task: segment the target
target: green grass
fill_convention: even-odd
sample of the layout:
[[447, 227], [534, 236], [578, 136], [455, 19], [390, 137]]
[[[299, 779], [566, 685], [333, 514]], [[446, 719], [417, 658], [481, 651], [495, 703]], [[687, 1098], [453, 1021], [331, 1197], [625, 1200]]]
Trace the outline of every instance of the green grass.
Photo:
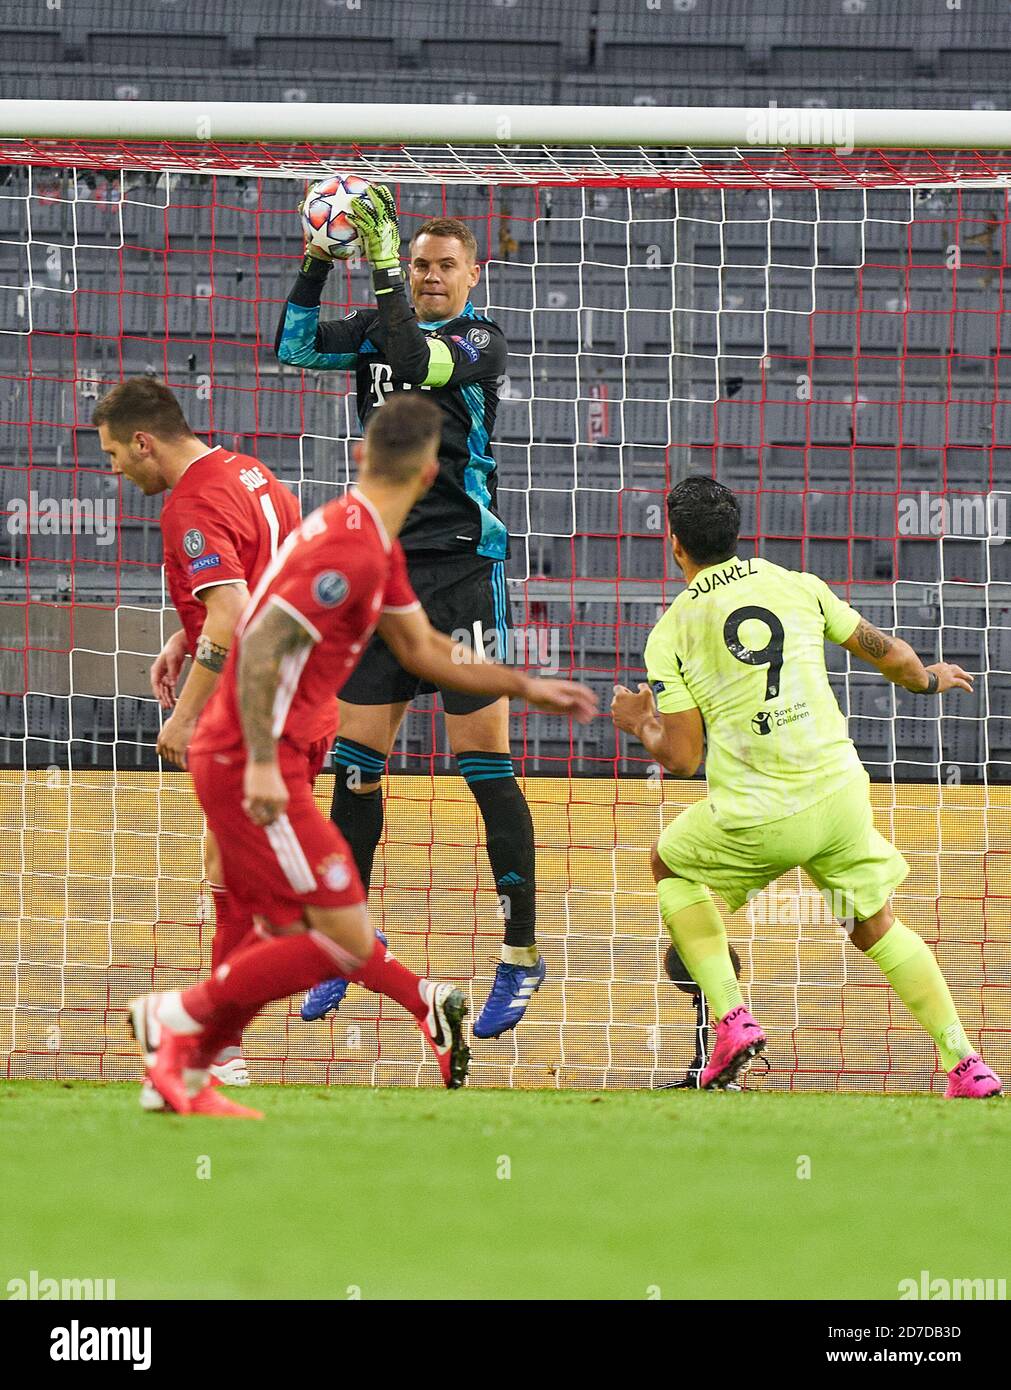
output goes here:
[[[269, 1115], [261, 1124], [141, 1114], [134, 1085], [9, 1082], [0, 1084], [0, 1189], [4, 1212], [0, 1242], [0, 1298], [12, 1277], [115, 1278], [118, 1298], [345, 1298], [356, 1288], [363, 1298], [646, 1298], [653, 1287], [662, 1298], [896, 1298], [898, 1281], [927, 1269], [936, 1278], [1003, 1276], [999, 1213], [1011, 1179], [1011, 1110], [1003, 1103], [946, 1103], [934, 1097], [614, 1092], [609, 1093], [261, 1088], [250, 1095]], [[800, 1155], [810, 1158], [811, 1178], [797, 1178]], [[196, 1176], [206, 1158], [212, 1176]], [[502, 1155], [512, 1174], [501, 1180]]]

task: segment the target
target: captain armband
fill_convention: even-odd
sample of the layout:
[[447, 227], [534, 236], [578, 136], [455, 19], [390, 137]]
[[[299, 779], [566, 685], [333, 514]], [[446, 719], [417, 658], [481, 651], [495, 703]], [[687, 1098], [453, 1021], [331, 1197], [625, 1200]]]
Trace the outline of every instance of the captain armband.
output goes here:
[[222, 670], [228, 655], [228, 648], [220, 645], [202, 634], [197, 640], [195, 658], [195, 662], [217, 674]]

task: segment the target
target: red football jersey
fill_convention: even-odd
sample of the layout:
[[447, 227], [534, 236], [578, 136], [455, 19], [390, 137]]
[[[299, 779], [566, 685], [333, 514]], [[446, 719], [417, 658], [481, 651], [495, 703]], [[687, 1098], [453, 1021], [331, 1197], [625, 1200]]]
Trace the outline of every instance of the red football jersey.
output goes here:
[[194, 751], [219, 751], [243, 746], [237, 695], [237, 665], [244, 635], [269, 604], [277, 605], [305, 628], [313, 642], [285, 661], [274, 707], [273, 733], [306, 752], [318, 739], [334, 737], [338, 722], [336, 695], [354, 669], [383, 612], [408, 612], [420, 606], [408, 579], [405, 555], [398, 540], [391, 540], [377, 511], [364, 495], [355, 489], [316, 510], [291, 534], [261, 579], [241, 620], [222, 675], [200, 719], [193, 742]]
[[189, 651], [193, 654], [206, 617], [205, 606], [194, 596], [202, 590], [223, 583], [243, 581], [252, 591], [284, 539], [300, 521], [299, 502], [266, 466], [249, 456], [231, 453], [218, 445], [192, 462], [167, 497], [161, 514], [164, 560], [169, 594], [183, 624]]

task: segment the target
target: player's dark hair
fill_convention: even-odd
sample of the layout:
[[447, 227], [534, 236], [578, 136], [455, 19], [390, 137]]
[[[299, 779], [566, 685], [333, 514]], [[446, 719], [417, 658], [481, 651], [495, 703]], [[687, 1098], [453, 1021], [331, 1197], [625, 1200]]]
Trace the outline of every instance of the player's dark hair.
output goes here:
[[409, 481], [417, 470], [419, 454], [434, 443], [437, 449], [443, 423], [443, 413], [436, 405], [419, 394], [397, 391], [389, 396], [382, 407], [371, 413], [364, 435], [368, 470], [374, 478], [388, 483], [401, 484]]
[[112, 436], [123, 443], [137, 431], [143, 431], [165, 440], [178, 439], [192, 434], [178, 401], [167, 385], [153, 378], [145, 376], [129, 379], [109, 390], [98, 402], [92, 414], [92, 422], [95, 426], [106, 425]]
[[740, 507], [736, 496], [730, 489], [710, 478], [694, 476], [684, 479], [673, 487], [667, 497], [667, 512], [671, 532], [696, 565], [707, 566], [730, 559], [736, 553], [741, 521]]
[[418, 238], [423, 235], [455, 238], [462, 244], [470, 260], [476, 262], [478, 249], [476, 238], [468, 226], [459, 219], [444, 217], [428, 219], [412, 233], [410, 245], [412, 250]]

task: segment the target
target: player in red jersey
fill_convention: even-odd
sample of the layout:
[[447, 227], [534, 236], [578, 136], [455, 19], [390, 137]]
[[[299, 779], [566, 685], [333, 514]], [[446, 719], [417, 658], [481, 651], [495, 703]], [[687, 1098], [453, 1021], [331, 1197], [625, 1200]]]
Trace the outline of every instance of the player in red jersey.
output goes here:
[[143, 996], [131, 1003], [131, 1023], [145, 1056], [148, 1077], [172, 1108], [182, 1113], [249, 1115], [208, 1088], [205, 1073], [222, 1037], [244, 1027], [268, 1002], [301, 991], [337, 973], [395, 1000], [412, 1014], [434, 1051], [447, 1088], [463, 1084], [469, 1059], [462, 1026], [467, 1007], [461, 992], [444, 983], [419, 978], [388, 953], [369, 922], [363, 886], [348, 845], [334, 823], [320, 814], [311, 791], [314, 750], [330, 743], [337, 727], [337, 695], [376, 630], [407, 670], [460, 691], [523, 697], [543, 710], [589, 719], [596, 697], [582, 685], [539, 679], [491, 662], [432, 629], [411, 588], [397, 535], [415, 501], [429, 489], [437, 474], [442, 413], [426, 399], [405, 394], [394, 397], [370, 421], [358, 457], [361, 482], [344, 497], [314, 512], [288, 540], [254, 592], [219, 684], [191, 745], [189, 763], [198, 795], [221, 847], [226, 881], [255, 910], [262, 939], [237, 951], [203, 983], [185, 990]]
[[[160, 756], [184, 768], [196, 722], [215, 689], [240, 616], [254, 587], [286, 536], [300, 520], [296, 497], [257, 459], [205, 444], [191, 430], [171, 389], [150, 377], [133, 378], [111, 389], [98, 404], [92, 417], [115, 474], [122, 474], [146, 495], [168, 492], [160, 517], [167, 586], [183, 626], [168, 639], [151, 669], [152, 691], [171, 716], [163, 725], [156, 748]], [[209, 833], [205, 843], [205, 878], [215, 906], [212, 970], [248, 935], [253, 925], [249, 912], [226, 891], [214, 836]], [[228, 1040], [213, 1071], [217, 1081], [248, 1085], [248, 1072], [241, 1054], [241, 1036]], [[192, 663], [178, 700], [175, 693], [187, 655]], [[143, 1102], [147, 1108], [160, 1108], [160, 1097], [148, 1089]]]

